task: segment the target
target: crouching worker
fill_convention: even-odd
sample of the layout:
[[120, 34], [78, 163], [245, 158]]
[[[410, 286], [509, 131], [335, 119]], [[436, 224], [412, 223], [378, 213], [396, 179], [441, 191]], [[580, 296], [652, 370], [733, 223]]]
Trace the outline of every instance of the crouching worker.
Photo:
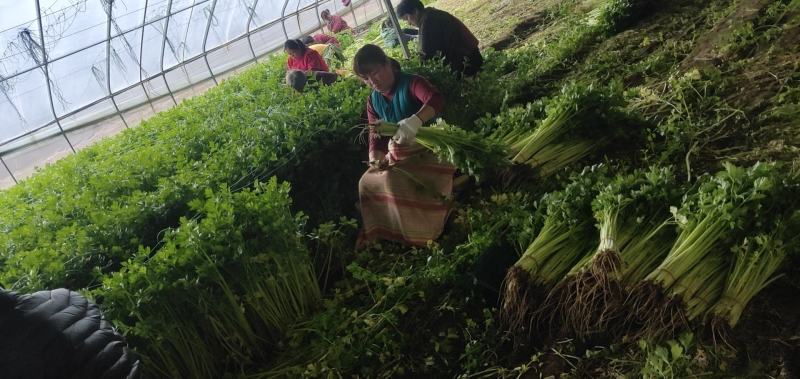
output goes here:
[[[383, 41], [385, 47], [390, 48], [396, 47], [400, 45], [400, 41], [397, 36], [397, 32], [393, 25], [392, 21], [389, 19], [387, 19], [382, 22], [380, 35]], [[401, 34], [402, 38], [407, 42], [418, 37], [418, 30], [409, 28], [401, 28]]]
[[343, 52], [338, 43], [328, 43], [316, 42], [315, 37], [307, 36], [300, 40], [310, 49], [317, 51], [322, 56], [329, 68], [337, 68], [341, 67], [346, 59]]
[[381, 137], [371, 126], [369, 137], [369, 168], [362, 176], [359, 183], [359, 194], [363, 228], [359, 236], [358, 247], [362, 247], [381, 239], [394, 241], [416, 246], [425, 246], [428, 241], [434, 240], [441, 234], [450, 209], [448, 200], [452, 193], [454, 167], [440, 162], [430, 151], [415, 142], [416, 133], [423, 124], [431, 120], [443, 110], [444, 102], [442, 95], [424, 78], [401, 71], [399, 63], [388, 57], [377, 45], [365, 45], [354, 55], [353, 72], [374, 89], [367, 100], [367, 113], [370, 126], [383, 121], [399, 124], [397, 132], [393, 137]]
[[306, 85], [310, 77], [319, 83], [326, 85], [332, 84], [337, 78], [337, 74], [329, 72], [328, 66], [320, 54], [316, 51], [307, 47], [301, 40], [287, 40], [284, 46], [284, 50], [288, 55], [286, 81], [287, 84], [296, 90], [302, 92]]
[[127, 347], [123, 339], [103, 317], [98, 307], [76, 292], [61, 288], [55, 290], [23, 295], [0, 289], [0, 377], [8, 379], [41, 379], [60, 378], [91, 379], [95, 378], [116, 379], [129, 379], [138, 378], [139, 360]]
[[481, 70], [483, 61], [479, 48], [479, 42], [473, 34], [459, 19], [444, 11], [424, 6], [420, 0], [403, 0], [397, 5], [396, 12], [398, 17], [419, 28], [419, 35], [418, 48], [420, 56], [425, 61], [441, 55], [445, 64], [449, 65], [453, 71], [468, 77], [473, 76]]

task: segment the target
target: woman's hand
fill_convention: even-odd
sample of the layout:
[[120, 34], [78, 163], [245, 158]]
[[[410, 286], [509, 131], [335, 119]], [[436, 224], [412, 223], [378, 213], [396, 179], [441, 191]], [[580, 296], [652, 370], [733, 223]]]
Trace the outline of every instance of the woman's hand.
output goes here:
[[375, 169], [381, 171], [387, 170], [389, 167], [389, 161], [385, 157], [379, 160], [373, 160], [369, 162], [369, 165], [371, 169]]
[[419, 117], [415, 115], [411, 115], [411, 116], [402, 120], [398, 121], [398, 128], [396, 132], [392, 138], [399, 144], [407, 144], [413, 142], [416, 135], [423, 122]]

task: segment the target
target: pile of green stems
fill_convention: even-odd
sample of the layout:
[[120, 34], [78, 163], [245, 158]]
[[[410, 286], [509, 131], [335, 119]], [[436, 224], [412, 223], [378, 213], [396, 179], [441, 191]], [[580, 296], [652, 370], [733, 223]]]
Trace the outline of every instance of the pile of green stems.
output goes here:
[[596, 248], [596, 236], [588, 235], [587, 230], [593, 229], [590, 220], [582, 221], [574, 225], [570, 225], [547, 218], [541, 231], [529, 246], [515, 265], [516, 266], [531, 274], [531, 284], [544, 288], [551, 287], [564, 277], [579, 261], [591, 255]]
[[[709, 312], [716, 321], [721, 322], [732, 328], [737, 324], [746, 306], [755, 295], [777, 278], [774, 275], [786, 257], [787, 252], [780, 235], [781, 227], [771, 233], [757, 236], [744, 241], [745, 246], [734, 253], [734, 260], [720, 299]], [[752, 244], [755, 240], [760, 240], [756, 247], [748, 248], [748, 243]]]

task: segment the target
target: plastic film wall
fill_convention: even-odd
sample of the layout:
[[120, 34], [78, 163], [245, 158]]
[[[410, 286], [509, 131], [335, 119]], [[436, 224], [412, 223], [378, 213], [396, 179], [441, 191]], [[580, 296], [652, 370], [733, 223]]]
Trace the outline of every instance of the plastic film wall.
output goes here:
[[0, 171], [0, 188], [5, 188], [32, 174], [39, 167], [73, 153], [103, 138], [137, 125], [142, 120], [178, 104], [182, 99], [197, 95], [281, 47], [286, 39], [300, 37], [320, 30], [323, 24], [318, 14], [325, 9], [340, 15], [355, 29], [385, 14], [386, 0], [354, 0], [347, 6], [338, 0], [35, 0], [10, 3], [0, 11]]

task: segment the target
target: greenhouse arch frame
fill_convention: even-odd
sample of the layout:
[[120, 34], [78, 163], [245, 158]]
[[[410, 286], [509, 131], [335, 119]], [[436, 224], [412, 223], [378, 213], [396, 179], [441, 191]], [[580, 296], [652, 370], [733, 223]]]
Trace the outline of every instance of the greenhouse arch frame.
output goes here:
[[[199, 94], [281, 48], [285, 40], [325, 30], [319, 14], [325, 8], [345, 18], [352, 27], [357, 28], [389, 13], [397, 27], [396, 16], [389, 5], [400, 0], [354, 0], [347, 7], [337, 0], [35, 0], [35, 19], [9, 27], [7, 20], [0, 34], [0, 105], [0, 114], [6, 115], [0, 137], [0, 188], [5, 188], [34, 173], [37, 168], [80, 150], [103, 138], [131, 127], [158, 112], [175, 106], [183, 99]], [[69, 44], [81, 43], [77, 48], [65, 49]]]

